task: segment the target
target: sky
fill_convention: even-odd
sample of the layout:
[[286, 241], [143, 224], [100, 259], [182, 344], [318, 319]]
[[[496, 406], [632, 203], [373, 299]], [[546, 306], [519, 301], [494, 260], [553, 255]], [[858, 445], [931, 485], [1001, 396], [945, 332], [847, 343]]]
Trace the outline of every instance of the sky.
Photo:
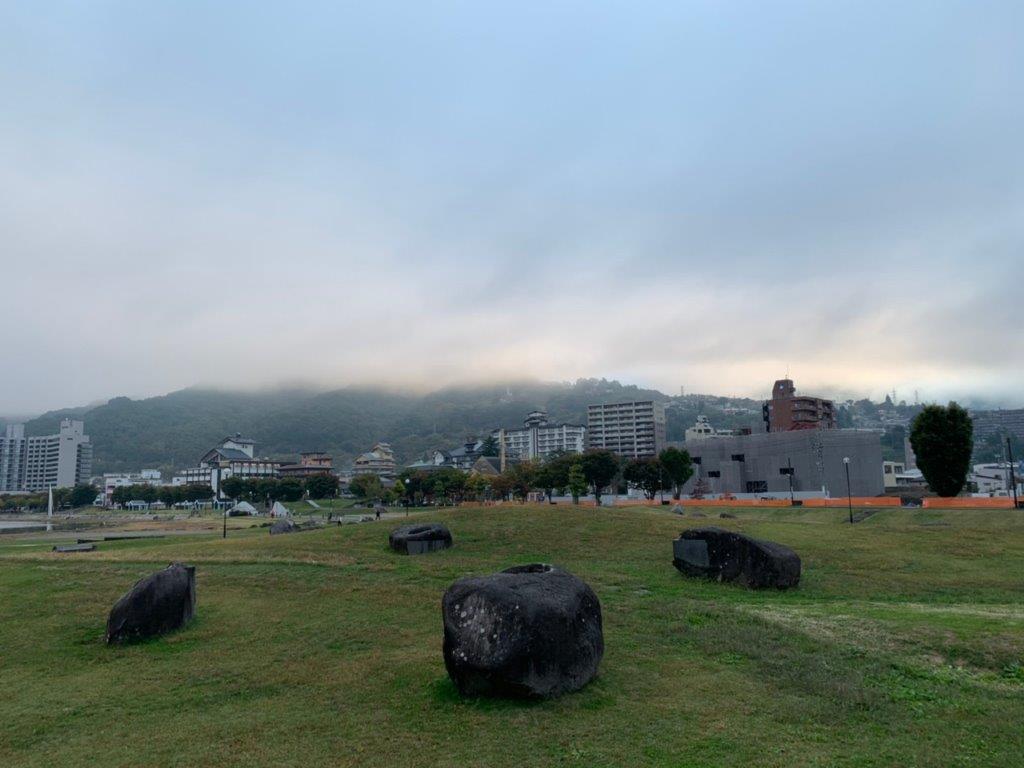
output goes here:
[[763, 397], [787, 370], [803, 391], [838, 395], [984, 401], [1024, 407], [1024, 2], [838, 2], [306, 2], [0, 2], [0, 414], [31, 413], [125, 395], [144, 398], [195, 384], [248, 388], [287, 383], [418, 387], [506, 378], [606, 377], [663, 389]]

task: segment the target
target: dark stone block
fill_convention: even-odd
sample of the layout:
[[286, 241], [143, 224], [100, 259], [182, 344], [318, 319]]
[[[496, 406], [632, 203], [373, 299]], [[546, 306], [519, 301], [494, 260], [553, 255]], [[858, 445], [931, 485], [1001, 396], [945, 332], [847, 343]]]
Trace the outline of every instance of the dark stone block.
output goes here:
[[523, 698], [550, 698], [583, 688], [596, 674], [604, 650], [601, 608], [598, 598], [587, 584], [572, 574], [546, 564], [532, 564], [509, 569], [493, 575], [461, 579], [450, 586], [442, 599], [444, 635], [443, 651], [447, 672], [461, 694]]
[[298, 526], [295, 523], [288, 519], [278, 519], [269, 526], [269, 533], [272, 535], [292, 533], [300, 530]]
[[78, 544], [58, 545], [53, 547], [52, 552], [63, 553], [86, 552], [95, 551], [95, 545], [91, 543], [76, 543]]
[[107, 620], [106, 643], [118, 643], [154, 637], [184, 626], [194, 615], [196, 598], [195, 577], [195, 567], [175, 563], [140, 580], [113, 607]]
[[783, 589], [795, 586], [799, 583], [801, 568], [800, 558], [794, 551], [784, 545], [752, 538], [739, 533], [713, 527], [685, 530], [674, 543], [674, 566], [688, 576], [700, 576], [721, 581], [737, 582], [751, 588], [774, 588]]
[[719, 514], [719, 517], [723, 519], [736, 519], [736, 515], [727, 512], [723, 512]]
[[403, 554], [415, 555], [427, 553], [449, 548], [453, 543], [452, 535], [446, 526], [436, 523], [425, 523], [399, 527], [389, 534], [389, 546], [394, 550]]

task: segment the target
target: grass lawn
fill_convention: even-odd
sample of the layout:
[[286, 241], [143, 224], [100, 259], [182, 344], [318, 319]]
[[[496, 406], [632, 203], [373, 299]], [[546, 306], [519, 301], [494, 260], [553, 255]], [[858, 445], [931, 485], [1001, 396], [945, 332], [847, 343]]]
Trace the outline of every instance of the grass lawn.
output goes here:
[[[0, 541], [0, 766], [636, 766], [1024, 766], [1024, 513], [1007, 511], [886, 510], [850, 527], [842, 510], [734, 510], [735, 520], [680, 518], [662, 509], [491, 508], [420, 514], [449, 524], [456, 547], [420, 558], [392, 555], [385, 544], [392, 520], [270, 538], [265, 529], [233, 530], [226, 541], [212, 535], [104, 543], [93, 554], [57, 555], [15, 536]], [[440, 595], [453, 579], [535, 560], [558, 563], [590, 582], [603, 604], [606, 651], [597, 680], [578, 693], [541, 704], [460, 699], [446, 676], [441, 653]], [[759, 592], [682, 577], [671, 565], [671, 541], [682, 528], [711, 522], [790, 545], [803, 557], [803, 583], [789, 592]], [[184, 630], [151, 642], [109, 649], [101, 642], [107, 611], [137, 578], [176, 559], [197, 565], [197, 619]]]

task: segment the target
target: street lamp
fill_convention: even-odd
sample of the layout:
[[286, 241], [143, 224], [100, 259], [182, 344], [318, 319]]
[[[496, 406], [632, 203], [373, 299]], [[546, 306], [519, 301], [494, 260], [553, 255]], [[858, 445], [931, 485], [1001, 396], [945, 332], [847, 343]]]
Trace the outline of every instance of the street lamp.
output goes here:
[[849, 521], [851, 525], [853, 524], [852, 505], [852, 496], [850, 478], [850, 472], [849, 467], [850, 461], [849, 457], [844, 457], [843, 462], [845, 467], [847, 484], [848, 496]]

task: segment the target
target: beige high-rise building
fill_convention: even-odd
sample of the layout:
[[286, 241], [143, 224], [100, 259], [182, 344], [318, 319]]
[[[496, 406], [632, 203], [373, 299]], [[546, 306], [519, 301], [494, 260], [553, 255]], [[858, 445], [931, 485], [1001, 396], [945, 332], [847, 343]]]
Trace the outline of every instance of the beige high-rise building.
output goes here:
[[666, 446], [666, 433], [665, 412], [663, 404], [650, 400], [588, 405], [587, 444], [589, 449], [603, 449], [628, 458], [645, 458], [657, 456]]

